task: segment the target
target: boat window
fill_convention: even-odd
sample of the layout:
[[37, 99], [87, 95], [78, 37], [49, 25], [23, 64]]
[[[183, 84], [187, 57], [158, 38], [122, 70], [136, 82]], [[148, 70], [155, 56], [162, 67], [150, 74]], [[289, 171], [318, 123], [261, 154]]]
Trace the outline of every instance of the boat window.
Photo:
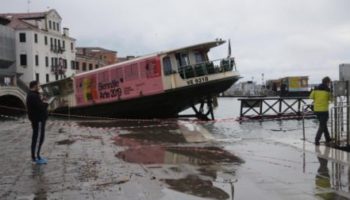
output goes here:
[[106, 71], [99, 72], [98, 75], [98, 79], [99, 83], [105, 83], [110, 81], [109, 78], [109, 71], [106, 70]]
[[195, 52], [194, 56], [195, 54], [195, 59], [196, 63], [200, 63], [205, 62], [205, 58], [203, 53], [198, 51], [199, 52]]
[[124, 67], [125, 77], [125, 81], [129, 81], [133, 80], [138, 79], [139, 75], [138, 74], [138, 67], [137, 63], [133, 64], [132, 64]]
[[165, 75], [168, 75], [172, 73], [172, 68], [171, 61], [169, 56], [167, 56], [163, 58], [163, 62], [164, 72]]
[[52, 88], [52, 92], [54, 96], [56, 96], [60, 95], [60, 90], [58, 85], [53, 85]]
[[189, 65], [190, 64], [188, 54], [181, 54], [181, 61], [183, 64], [184, 65]]
[[123, 68], [119, 67], [118, 68], [112, 69], [111, 74], [112, 80], [115, 80], [121, 83], [124, 81], [123, 76]]
[[179, 67], [180, 66], [185, 66], [190, 64], [188, 54], [186, 53], [176, 53], [175, 56]]

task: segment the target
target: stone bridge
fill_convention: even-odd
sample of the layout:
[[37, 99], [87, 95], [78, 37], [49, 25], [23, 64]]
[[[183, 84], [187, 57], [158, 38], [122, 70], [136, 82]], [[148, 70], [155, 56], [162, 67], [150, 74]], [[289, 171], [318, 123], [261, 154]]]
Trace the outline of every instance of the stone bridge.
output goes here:
[[0, 114], [21, 114], [25, 112], [25, 110], [26, 92], [22, 89], [20, 87], [14, 86], [0, 86]]

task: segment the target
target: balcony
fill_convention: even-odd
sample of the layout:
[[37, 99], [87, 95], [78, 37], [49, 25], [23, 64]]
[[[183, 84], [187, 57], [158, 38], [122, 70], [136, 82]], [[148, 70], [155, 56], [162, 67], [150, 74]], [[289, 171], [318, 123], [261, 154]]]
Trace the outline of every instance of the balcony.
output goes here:
[[60, 75], [65, 74], [65, 73], [67, 69], [68, 68], [61, 65], [55, 65], [55, 64], [51, 66], [51, 72], [55, 74]]
[[229, 58], [231, 59], [222, 59], [204, 62], [191, 65], [182, 66], [178, 68], [178, 71], [181, 77], [181, 78], [186, 79], [202, 76], [231, 71], [234, 69], [236, 72], [236, 68], [234, 58]]
[[58, 53], [63, 53], [65, 50], [65, 48], [60, 46], [52, 45], [51, 46], [50, 50], [55, 53], [60, 54]]

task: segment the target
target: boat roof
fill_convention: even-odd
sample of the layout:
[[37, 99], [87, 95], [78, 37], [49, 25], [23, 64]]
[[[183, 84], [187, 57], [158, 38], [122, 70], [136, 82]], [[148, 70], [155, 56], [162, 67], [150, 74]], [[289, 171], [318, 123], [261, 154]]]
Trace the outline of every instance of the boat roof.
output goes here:
[[216, 39], [216, 40], [208, 42], [197, 44], [185, 47], [175, 49], [166, 51], [165, 52], [161, 52], [158, 54], [169, 54], [174, 53], [181, 52], [185, 50], [200, 49], [209, 49], [220, 45], [225, 43], [227, 41], [220, 39]]
[[215, 39], [217, 40], [201, 43], [185, 47], [174, 49], [166, 51], [162, 51], [157, 53], [150, 54], [138, 57], [137, 57], [133, 59], [118, 63], [116, 63], [109, 65], [96, 69], [89, 71], [80, 73], [75, 75], [75, 77], [77, 77], [87, 75], [91, 73], [95, 73], [96, 72], [101, 71], [114, 67], [121, 65], [124, 65], [129, 63], [133, 63], [136, 61], [144, 60], [145, 59], [154, 57], [160, 55], [165, 55], [180, 52], [187, 51], [192, 49], [196, 50], [197, 49], [209, 49], [223, 44], [227, 41], [220, 39]]

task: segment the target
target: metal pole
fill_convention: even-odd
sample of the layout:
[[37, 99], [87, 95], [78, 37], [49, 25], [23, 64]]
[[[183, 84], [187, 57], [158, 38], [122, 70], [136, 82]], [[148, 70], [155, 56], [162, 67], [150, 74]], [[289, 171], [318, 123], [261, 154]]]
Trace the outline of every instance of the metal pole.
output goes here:
[[304, 110], [302, 113], [302, 119], [303, 133], [303, 140], [305, 141], [306, 140], [305, 133], [305, 119]]
[[334, 108], [331, 108], [330, 119], [331, 117], [331, 138], [334, 138], [334, 132], [333, 119], [333, 115], [334, 113], [333, 112]]
[[350, 142], [349, 140], [350, 134], [349, 119], [350, 121], [349, 117], [350, 119], [349, 110], [350, 112], [349, 105], [349, 81], [346, 81], [346, 107], [347, 105], [346, 112], [346, 129], [347, 145], [348, 147]]

